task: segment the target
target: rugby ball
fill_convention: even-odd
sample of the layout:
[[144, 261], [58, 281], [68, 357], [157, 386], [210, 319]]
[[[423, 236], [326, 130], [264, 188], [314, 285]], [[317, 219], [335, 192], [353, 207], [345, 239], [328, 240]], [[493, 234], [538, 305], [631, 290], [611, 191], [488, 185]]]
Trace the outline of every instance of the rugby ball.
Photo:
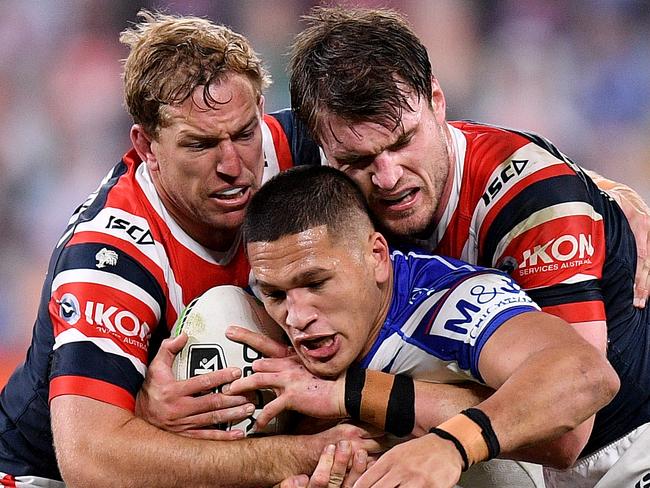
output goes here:
[[[242, 369], [242, 376], [253, 374], [252, 362], [263, 356], [252, 347], [229, 340], [225, 335], [226, 328], [232, 324], [265, 334], [277, 341], [282, 342], [284, 337], [282, 329], [270, 318], [259, 301], [239, 287], [227, 285], [212, 288], [190, 302], [182, 312], [172, 330], [172, 336], [176, 338], [182, 331], [188, 335], [188, 342], [176, 357], [173, 364], [173, 372], [177, 380], [182, 380], [228, 367], [237, 367]], [[255, 419], [263, 406], [274, 398], [272, 390], [261, 390], [256, 393], [256, 409], [251, 416], [237, 424], [219, 424], [214, 427], [224, 430], [239, 428], [249, 435], [255, 425]], [[279, 416], [260, 433], [280, 433], [283, 428], [283, 416]]]

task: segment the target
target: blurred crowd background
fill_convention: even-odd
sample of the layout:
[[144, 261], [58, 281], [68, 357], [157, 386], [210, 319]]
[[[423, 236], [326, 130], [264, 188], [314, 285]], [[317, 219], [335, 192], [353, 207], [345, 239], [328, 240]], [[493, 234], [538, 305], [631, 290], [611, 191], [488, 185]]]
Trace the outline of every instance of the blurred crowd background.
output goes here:
[[[0, 0], [0, 387], [8, 373], [23, 358], [29, 342], [49, 255], [72, 212], [128, 148], [130, 120], [122, 104], [121, 63], [127, 52], [118, 42], [118, 33], [134, 20], [139, 8], [160, 9], [172, 13], [203, 15], [245, 34], [264, 59], [275, 80], [266, 96], [268, 111], [288, 106], [286, 54], [293, 36], [301, 29], [300, 15], [319, 2], [306, 0], [194, 0], [162, 1], [109, 0]], [[446, 94], [449, 119], [470, 119], [538, 132], [548, 138], [581, 165], [628, 184], [650, 202], [650, 5], [647, 0], [402, 0], [389, 1], [347, 0], [347, 4], [395, 7], [407, 15], [428, 48], [433, 68]]]

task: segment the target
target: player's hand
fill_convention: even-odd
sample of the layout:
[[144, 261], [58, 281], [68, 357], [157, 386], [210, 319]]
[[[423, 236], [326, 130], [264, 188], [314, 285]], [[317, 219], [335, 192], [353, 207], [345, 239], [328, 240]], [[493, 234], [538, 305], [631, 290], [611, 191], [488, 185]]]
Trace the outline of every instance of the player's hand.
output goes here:
[[401, 487], [424, 488], [450, 488], [455, 486], [459, 479], [462, 471], [462, 460], [460, 454], [452, 442], [441, 438], [434, 434], [428, 434], [399, 445], [391, 449], [377, 460], [354, 484], [354, 488], [378, 487], [383, 488]]
[[241, 327], [232, 325], [228, 327], [225, 332], [226, 337], [231, 340], [236, 342], [245, 344], [259, 352], [265, 357], [270, 358], [279, 358], [291, 355], [293, 351], [291, 347], [276, 341], [263, 334]]
[[635, 276], [634, 293], [634, 306], [641, 308], [645, 308], [650, 292], [650, 257], [649, 253], [650, 243], [650, 209], [636, 192], [627, 187], [619, 188], [618, 192], [620, 197], [617, 200], [627, 219], [635, 238], [637, 250], [637, 263]]
[[343, 422], [316, 434], [311, 435], [319, 440], [318, 452], [315, 453], [315, 459], [321, 454], [326, 445], [331, 444], [335, 445], [344, 440], [349, 441], [353, 452], [363, 450], [368, 453], [370, 458], [375, 459], [371, 457], [385, 452], [395, 445], [395, 440], [394, 436], [389, 436], [379, 429], [368, 425], [361, 426]]
[[177, 338], [164, 340], [158, 352], [148, 368], [143, 386], [137, 396], [136, 405], [136, 414], [158, 428], [190, 437], [218, 440], [238, 439], [244, 437], [244, 431], [236, 429], [224, 431], [211, 428], [214, 424], [242, 421], [254, 411], [255, 407], [246, 396], [228, 395], [220, 393], [213, 393], [214, 389], [241, 377], [241, 371], [237, 368], [229, 368], [200, 375], [180, 382], [173, 377], [172, 366], [175, 357], [182, 349], [187, 341], [187, 334], [181, 333]]
[[276, 393], [276, 398], [264, 406], [256, 421], [258, 428], [263, 428], [275, 417], [285, 410], [294, 410], [310, 417], [323, 418], [343, 418], [347, 416], [344, 403], [344, 379], [330, 380], [319, 378], [308, 371], [300, 362], [297, 356], [293, 355], [285, 358], [274, 358], [260, 359], [253, 362], [252, 366], [255, 373], [235, 381], [228, 387], [228, 393], [238, 395], [259, 389], [270, 388]]
[[365, 471], [369, 459], [365, 450], [361, 449], [354, 452], [349, 441], [343, 440], [335, 444], [328, 444], [323, 451], [316, 468], [311, 476], [303, 475], [294, 476], [283, 481], [278, 487], [282, 488], [351, 488], [359, 477]]
[[644, 308], [650, 295], [650, 209], [637, 192], [625, 185], [607, 179], [593, 172], [588, 171], [589, 175], [597, 185], [618, 203], [627, 219], [635, 238], [637, 250], [637, 261], [634, 288], [634, 307]]

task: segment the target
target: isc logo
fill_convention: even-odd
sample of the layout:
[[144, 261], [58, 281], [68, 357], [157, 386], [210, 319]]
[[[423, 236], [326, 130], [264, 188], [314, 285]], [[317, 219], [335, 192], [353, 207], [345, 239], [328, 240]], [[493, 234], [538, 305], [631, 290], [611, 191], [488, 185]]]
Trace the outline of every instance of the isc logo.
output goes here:
[[495, 176], [489, 184], [486, 191], [482, 196], [482, 200], [486, 206], [493, 200], [511, 178], [521, 175], [530, 160], [511, 160], [509, 164], [504, 167], [497, 176]]
[[111, 215], [106, 226], [109, 229], [124, 230], [129, 237], [138, 244], [148, 245], [149, 244], [154, 244], [154, 241], [150, 232], [148, 229], [146, 230], [124, 219]]

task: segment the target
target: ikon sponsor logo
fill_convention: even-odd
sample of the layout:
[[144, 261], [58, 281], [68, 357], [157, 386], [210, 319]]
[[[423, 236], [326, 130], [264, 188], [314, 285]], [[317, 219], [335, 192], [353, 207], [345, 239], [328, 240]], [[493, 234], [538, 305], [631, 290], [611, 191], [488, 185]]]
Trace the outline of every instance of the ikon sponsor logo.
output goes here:
[[590, 259], [594, 253], [591, 234], [587, 235], [581, 233], [577, 237], [571, 234], [567, 234], [551, 240], [542, 245], [537, 245], [530, 249], [524, 251], [520, 262], [518, 266], [521, 274], [528, 274], [531, 272], [537, 272], [552, 271], [563, 268], [574, 267], [586, 263], [591, 263]]
[[85, 305], [85, 317], [87, 322], [91, 325], [96, 325], [100, 327], [104, 327], [110, 331], [128, 337], [137, 337], [143, 341], [149, 337], [150, 333], [150, 328], [146, 322], [141, 322], [139, 318], [131, 312], [126, 310], [120, 310], [114, 306], [109, 306], [99, 302], [87, 301]]

